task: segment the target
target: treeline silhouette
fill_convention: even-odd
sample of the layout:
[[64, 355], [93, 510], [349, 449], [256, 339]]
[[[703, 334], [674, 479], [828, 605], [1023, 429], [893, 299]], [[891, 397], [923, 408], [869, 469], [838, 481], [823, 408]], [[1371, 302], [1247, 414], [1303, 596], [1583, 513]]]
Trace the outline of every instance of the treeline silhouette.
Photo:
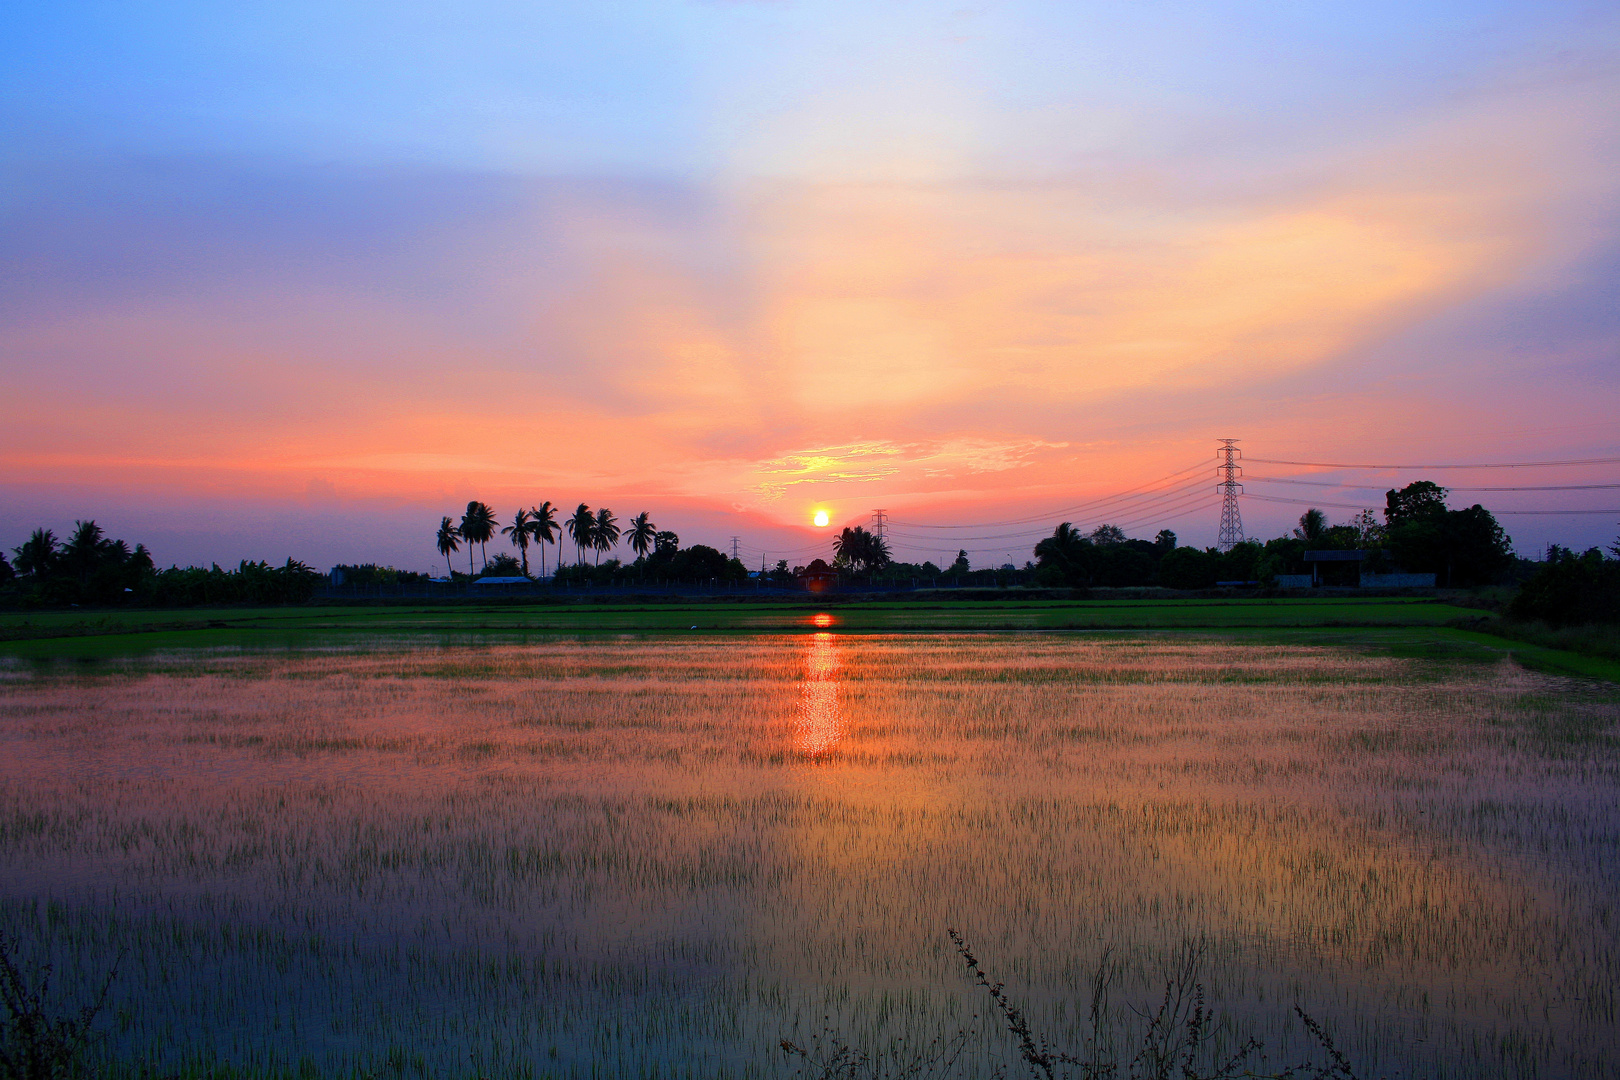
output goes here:
[[[1306, 551], [1361, 550], [1369, 553], [1360, 568], [1373, 573], [1402, 572], [1434, 575], [1438, 587], [1472, 587], [1510, 582], [1529, 570], [1514, 556], [1511, 541], [1491, 514], [1479, 505], [1453, 511], [1446, 506], [1447, 489], [1428, 481], [1421, 481], [1387, 492], [1382, 521], [1373, 509], [1364, 510], [1347, 523], [1330, 526], [1321, 510], [1307, 509], [1293, 535], [1238, 544], [1226, 551], [1179, 547], [1174, 533], [1163, 529], [1153, 542], [1129, 539], [1115, 526], [1103, 525], [1085, 535], [1066, 522], [1036, 545], [1035, 584], [1071, 586], [1160, 586], [1175, 589], [1203, 589], [1225, 582], [1274, 583], [1279, 575], [1311, 573], [1312, 564], [1305, 561]], [[1353, 584], [1356, 564], [1317, 564], [1324, 584]]]
[[[450, 560], [466, 543], [469, 578], [530, 577], [529, 548], [535, 546], [540, 557], [540, 577], [546, 577], [545, 544], [560, 545], [565, 534], [573, 542], [576, 558], [572, 564], [562, 563], [560, 550], [550, 579], [557, 585], [613, 586], [658, 583], [732, 583], [748, 581], [748, 572], [739, 561], [703, 544], [682, 549], [677, 533], [659, 529], [645, 510], [631, 519], [623, 529], [611, 508], [593, 509], [582, 501], [567, 518], [559, 518], [559, 509], [547, 500], [532, 508], [519, 508], [504, 528], [489, 504], [470, 500], [459, 521], [444, 515], [436, 533], [436, 544], [452, 580], [464, 578]], [[497, 535], [505, 536], [521, 557], [501, 554], [489, 559], [486, 544]], [[637, 556], [628, 564], [617, 558], [601, 559], [623, 539]], [[475, 571], [472, 551], [476, 545], [482, 566]]]
[[1620, 537], [1606, 551], [1594, 547], [1580, 554], [1553, 544], [1547, 559], [1532, 577], [1523, 584], [1508, 607], [1508, 613], [1513, 619], [1544, 622], [1553, 629], [1595, 624], [1620, 624]]
[[325, 576], [291, 557], [282, 565], [242, 560], [234, 570], [218, 566], [157, 569], [143, 543], [131, 548], [123, 539], [111, 540], [94, 520], [77, 521], [68, 540], [60, 543], [51, 529], [37, 527], [24, 543], [13, 550], [14, 566], [0, 554], [0, 595], [21, 607], [69, 607], [74, 605], [183, 607], [220, 604], [281, 604], [307, 601], [325, 581]]

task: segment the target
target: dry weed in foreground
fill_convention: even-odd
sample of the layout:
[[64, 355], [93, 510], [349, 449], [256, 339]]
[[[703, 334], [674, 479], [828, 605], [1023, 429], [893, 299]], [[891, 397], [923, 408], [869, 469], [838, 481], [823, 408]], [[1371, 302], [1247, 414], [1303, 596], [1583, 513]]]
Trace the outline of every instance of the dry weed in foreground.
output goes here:
[[36, 985], [30, 985], [13, 957], [9, 940], [0, 932], [0, 1006], [5, 1010], [0, 1019], [0, 1080], [63, 1080], [85, 1074], [84, 1052], [92, 1037], [92, 1024], [102, 1009], [116, 973], [116, 966], [108, 974], [94, 1002], [81, 1008], [76, 1015], [53, 1017], [48, 1010], [50, 965], [43, 966]]
[[[1294, 1011], [1328, 1059], [1327, 1064], [1306, 1062], [1267, 1072], [1259, 1039], [1250, 1038], [1222, 1060], [1213, 1044], [1212, 1016], [1197, 972], [1204, 951], [1200, 945], [1185, 945], [1173, 964], [1158, 1008], [1150, 1012], [1131, 1009], [1144, 1023], [1135, 1037], [1122, 1039], [1109, 1018], [1107, 996], [1118, 967], [1106, 953], [1093, 976], [1089, 1014], [1091, 1033], [1080, 1055], [1056, 1049], [1045, 1036], [1035, 1033], [1022, 1009], [1006, 995], [1004, 982], [992, 981], [962, 936], [953, 927], [947, 931], [975, 984], [990, 996], [1030, 1076], [1042, 1080], [1361, 1080], [1318, 1022], [1296, 1004]], [[935, 1039], [925, 1048], [910, 1054], [894, 1051], [876, 1056], [848, 1045], [828, 1030], [808, 1049], [783, 1038], [780, 1045], [786, 1057], [802, 1060], [819, 1080], [942, 1080], [952, 1075], [969, 1037], [967, 1032]], [[1117, 1046], [1122, 1042], [1135, 1048], [1128, 1058]], [[998, 1066], [990, 1076], [1004, 1078], [1006, 1072]]]

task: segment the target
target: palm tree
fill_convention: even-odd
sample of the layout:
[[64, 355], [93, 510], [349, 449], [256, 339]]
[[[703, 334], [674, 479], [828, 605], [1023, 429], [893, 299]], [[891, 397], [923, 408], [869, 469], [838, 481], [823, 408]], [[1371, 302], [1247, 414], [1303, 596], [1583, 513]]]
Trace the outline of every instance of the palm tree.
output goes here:
[[1088, 558], [1093, 542], [1069, 522], [1064, 522], [1056, 527], [1052, 536], [1043, 539], [1034, 547], [1034, 554], [1042, 565], [1054, 565], [1061, 571], [1065, 580], [1074, 585], [1085, 585], [1088, 579]]
[[629, 545], [639, 558], [645, 558], [649, 551], [654, 550], [658, 531], [656, 526], [651, 520], [648, 512], [644, 511], [631, 520], [624, 536]]
[[656, 525], [650, 521], [650, 515], [644, 511], [631, 520], [624, 536], [632, 550], [642, 559], [655, 546], [657, 531]]
[[615, 517], [609, 509], [604, 507], [597, 511], [593, 533], [593, 546], [599, 554], [612, 548], [620, 537], [621, 531], [617, 525]]
[[833, 543], [837, 559], [854, 569], [872, 570], [887, 564], [891, 559], [889, 548], [883, 538], [867, 531], [861, 526], [845, 527]]
[[529, 529], [536, 542], [540, 546], [541, 566], [541, 577], [545, 578], [545, 558], [544, 543], [554, 543], [560, 530], [555, 515], [555, 509], [550, 501], [545, 501], [530, 512]]
[[437, 539], [437, 549], [447, 559], [447, 572], [453, 580], [453, 568], [450, 562], [450, 555], [459, 550], [460, 533], [449, 516], [443, 516], [438, 532]]
[[76, 571], [82, 582], [87, 582], [90, 574], [100, 560], [106, 545], [103, 529], [93, 520], [75, 522], [75, 528], [71, 537], [63, 546], [60, 553], [61, 561], [72, 571]]
[[22, 545], [13, 549], [17, 559], [16, 567], [19, 572], [39, 576], [43, 576], [52, 569], [57, 559], [58, 551], [57, 542], [52, 529], [36, 528], [28, 540]]
[[493, 536], [498, 523], [493, 511], [488, 505], [478, 501], [470, 501], [459, 527], [460, 534], [469, 542], [469, 566], [471, 574], [471, 544], [478, 543], [484, 564], [487, 568], [487, 552], [484, 546]]
[[1325, 514], [1319, 509], [1313, 507], [1308, 509], [1299, 519], [1299, 528], [1294, 530], [1296, 537], [1309, 542], [1314, 542], [1322, 538], [1327, 529], [1327, 522]]
[[596, 524], [596, 516], [583, 501], [564, 525], [575, 543], [578, 552], [577, 563], [583, 564], [583, 552], [586, 547], [594, 547], [594, 536]]
[[511, 542], [520, 549], [522, 561], [522, 571], [525, 577], [529, 576], [529, 572], [527, 560], [527, 550], [530, 540], [530, 522], [528, 511], [521, 508], [514, 515], [513, 524], [500, 530], [503, 535], [507, 535], [511, 538]]

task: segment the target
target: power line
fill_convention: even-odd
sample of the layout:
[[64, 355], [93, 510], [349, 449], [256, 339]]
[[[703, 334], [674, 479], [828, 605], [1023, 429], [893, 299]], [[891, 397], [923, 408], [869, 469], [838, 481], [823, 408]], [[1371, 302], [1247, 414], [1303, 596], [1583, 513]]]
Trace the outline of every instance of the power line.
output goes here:
[[1102, 504], [1133, 497], [1133, 493], [1152, 494], [1149, 490], [1155, 486], [1207, 467], [1201, 462], [1163, 477], [1111, 495], [1061, 508], [1050, 512], [1022, 518], [999, 521], [944, 525], [895, 521], [889, 524], [912, 528], [943, 529], [977, 528], [1011, 526], [1051, 520]]
[[[1119, 516], [1123, 521], [1139, 517], [1148, 512], [1157, 513], [1159, 509], [1180, 505], [1188, 499], [1208, 495], [1208, 490], [1200, 480], [1155, 495], [1133, 505], [1112, 508], [1107, 515], [1100, 512], [1088, 515], [1089, 519], [1101, 521], [1107, 516]], [[902, 532], [891, 533], [894, 537], [920, 543], [953, 542], [964, 540], [1009, 540], [1046, 535], [1052, 519], [1047, 519], [1041, 526], [1004, 533], [963, 536], [923, 536]]]
[[[1190, 493], [1207, 491], [1203, 479], [1195, 479], [1188, 482], [1154, 491], [1097, 501], [1087, 507], [1089, 512], [1084, 515], [1073, 515], [1081, 520], [1100, 520], [1109, 516], [1134, 516], [1157, 505], [1174, 502], [1185, 497]], [[954, 539], [1010, 539], [1044, 533], [1054, 519], [1062, 519], [1072, 515], [1061, 514], [1032, 520], [1040, 522], [1036, 527], [1004, 533], [963, 537], [937, 536], [931, 540], [954, 542]], [[911, 526], [907, 527], [952, 530], [987, 526], [957, 525], [953, 526]], [[894, 536], [918, 540], [926, 538], [895, 531]]]
[[1206, 493], [1190, 501], [1164, 508], [1151, 515], [1135, 520], [1128, 520], [1118, 525], [1123, 531], [1140, 527], [1141, 525], [1171, 520], [1182, 517], [1194, 512], [1209, 509], [1215, 505], [1216, 500]]
[[1494, 515], [1595, 515], [1599, 516], [1614, 515], [1620, 515], [1620, 509], [1590, 510], [1564, 509], [1550, 509], [1548, 510], [1495, 510], [1490, 512]]
[[1444, 464], [1380, 464], [1315, 462], [1252, 458], [1246, 460], [1257, 463], [1326, 468], [1387, 470], [1526, 468], [1620, 463], [1620, 456], [1598, 458], [1516, 462]]
[[[1472, 486], [1448, 487], [1447, 491], [1470, 492], [1564, 491], [1620, 489], [1620, 483], [1601, 484], [1509, 486]], [[1304, 479], [1245, 476], [1248, 482], [1277, 483], [1318, 487], [1378, 491], [1387, 490], [1387, 485], [1378, 486], [1349, 484], [1332, 481], [1316, 481]]]
[[[1620, 509], [1534, 509], [1524, 510], [1491, 510], [1492, 515], [1514, 515], [1518, 516], [1531, 515], [1620, 515]], [[1250, 493], [1247, 498], [1276, 503], [1309, 506], [1328, 507], [1357, 510], [1368, 509], [1362, 505], [1333, 502], [1293, 499], [1254, 494]]]
[[1368, 509], [1364, 505], [1322, 501], [1294, 499], [1250, 493], [1244, 497], [1251, 499], [1268, 502], [1316, 507], [1328, 507], [1357, 510]]

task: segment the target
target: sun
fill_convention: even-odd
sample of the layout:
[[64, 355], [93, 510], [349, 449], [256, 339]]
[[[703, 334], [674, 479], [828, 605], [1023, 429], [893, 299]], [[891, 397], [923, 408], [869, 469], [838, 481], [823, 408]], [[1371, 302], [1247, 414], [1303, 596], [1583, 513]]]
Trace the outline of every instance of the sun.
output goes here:
[[824, 527], [828, 525], [829, 521], [829, 513], [825, 510], [817, 510], [814, 514], [813, 519], [814, 525], [818, 527]]

